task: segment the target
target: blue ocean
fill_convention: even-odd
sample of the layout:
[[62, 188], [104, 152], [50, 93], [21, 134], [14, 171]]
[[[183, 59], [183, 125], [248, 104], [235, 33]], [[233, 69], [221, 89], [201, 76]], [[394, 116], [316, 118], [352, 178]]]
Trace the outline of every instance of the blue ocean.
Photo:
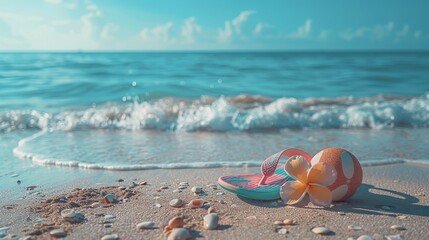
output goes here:
[[372, 165], [410, 161], [426, 163], [429, 150], [429, 53], [425, 52], [177, 52], [49, 53], [36, 52], [32, 53], [0, 53], [0, 178], [27, 171], [64, 167], [68, 169], [137, 170], [160, 168], [188, 168], [258, 166], [265, 157], [286, 147], [300, 147], [313, 154], [321, 149], [332, 146], [343, 147], [355, 153], [365, 165]]

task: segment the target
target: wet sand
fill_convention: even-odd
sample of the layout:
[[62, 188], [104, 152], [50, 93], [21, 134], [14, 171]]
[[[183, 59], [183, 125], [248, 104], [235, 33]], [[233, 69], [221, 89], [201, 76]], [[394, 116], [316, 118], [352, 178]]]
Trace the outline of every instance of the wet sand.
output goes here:
[[[23, 193], [33, 192], [30, 197], [23, 200], [2, 201], [0, 208], [0, 228], [9, 227], [7, 231], [3, 230], [6, 239], [12, 237], [16, 239], [33, 234], [34, 239], [49, 239], [49, 229], [61, 228], [67, 232], [67, 239], [99, 239], [107, 234], [117, 234], [120, 239], [167, 239], [162, 229], [173, 216], [184, 216], [186, 226], [194, 238], [218, 239], [345, 239], [352, 237], [356, 239], [362, 235], [368, 235], [376, 239], [397, 235], [404, 239], [429, 239], [429, 233], [429, 178], [429, 167], [423, 165], [398, 164], [364, 168], [364, 182], [354, 197], [347, 202], [335, 203], [331, 208], [323, 209], [312, 206], [286, 206], [280, 201], [257, 201], [241, 198], [220, 188], [216, 190], [206, 185], [215, 184], [219, 175], [238, 173], [257, 172], [259, 168], [230, 168], [159, 170], [114, 172], [96, 177], [78, 178], [72, 183], [59, 188], [51, 189], [45, 186], [37, 186], [34, 190], [28, 191], [24, 187], [31, 184], [22, 184]], [[201, 198], [215, 208], [220, 217], [220, 227], [216, 230], [204, 230], [203, 225], [203, 218], [207, 213], [207, 208], [192, 209], [188, 207], [174, 208], [169, 206], [169, 201], [176, 198], [188, 202], [193, 199]], [[62, 222], [59, 211], [65, 208], [72, 208], [84, 213], [86, 218], [84, 222], [73, 224]], [[92, 205], [107, 193], [115, 193], [122, 199], [128, 194], [128, 201], [123, 203], [109, 204], [104, 203]], [[137, 230], [135, 225], [144, 221], [154, 221], [156, 228], [149, 230]], [[310, 230], [315, 227], [328, 227], [332, 232], [326, 236], [317, 235]], [[298, 223], [292, 226], [276, 226], [273, 221], [282, 221], [290, 218]], [[195, 196], [190, 190], [192, 186], [202, 186], [207, 195]], [[173, 193], [179, 182], [187, 181], [191, 186], [179, 193]], [[106, 228], [103, 223], [105, 215], [115, 215], [110, 227]], [[129, 188], [131, 195], [125, 190], [120, 190], [119, 186], [131, 187], [133, 182], [138, 184], [145, 180], [147, 185], [139, 185]], [[405, 230], [390, 229], [393, 224], [403, 226]], [[363, 229], [359, 230], [349, 229], [348, 225], [357, 225]], [[159, 189], [164, 185], [168, 185], [168, 189]], [[125, 181], [118, 182], [119, 178]], [[218, 195], [219, 191], [225, 194]], [[0, 194], [3, 199], [5, 194]]]

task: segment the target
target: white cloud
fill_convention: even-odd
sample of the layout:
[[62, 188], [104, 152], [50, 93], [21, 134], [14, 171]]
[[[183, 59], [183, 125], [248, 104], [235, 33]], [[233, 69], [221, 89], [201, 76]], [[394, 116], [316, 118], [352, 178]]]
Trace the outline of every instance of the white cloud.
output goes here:
[[345, 32], [344, 32], [340, 35], [343, 39], [348, 40], [353, 40], [357, 38], [362, 38], [367, 37], [371, 39], [380, 40], [389, 35], [394, 29], [394, 23], [392, 22], [388, 22], [387, 24], [383, 25], [377, 25], [373, 27], [362, 27], [358, 29], [354, 30], [349, 30]]
[[264, 29], [273, 27], [271, 25], [259, 22], [259, 23], [256, 24], [254, 30], [253, 29], [253, 34], [257, 35], [261, 33]]
[[46, 3], [53, 4], [61, 4], [62, 2], [62, 0], [45, 0]]
[[255, 11], [253, 10], [245, 10], [247, 11], [242, 11], [237, 17], [232, 20], [232, 24], [234, 27], [237, 34], [240, 34], [241, 32], [241, 25], [246, 22], [251, 15], [255, 13]]
[[231, 25], [229, 21], [225, 21], [223, 29], [219, 29], [218, 32], [218, 38], [220, 42], [228, 42], [232, 36], [232, 30]]
[[404, 25], [401, 31], [399, 31], [395, 34], [399, 37], [404, 37], [408, 34], [409, 28], [409, 26], [408, 25]]
[[119, 30], [119, 27], [111, 23], [107, 23], [103, 28], [100, 34], [100, 37], [103, 39], [107, 39], [111, 37], [113, 33]]
[[167, 22], [167, 23], [160, 25], [156, 26], [153, 28], [149, 28], [147, 27], [143, 29], [140, 33], [140, 37], [145, 41], [151, 42], [152, 41], [158, 41], [169, 42], [174, 41], [174, 39], [170, 39], [169, 32], [173, 25], [173, 23], [171, 22]]
[[294, 38], [305, 38], [309, 37], [310, 31], [311, 33], [312, 25], [312, 21], [311, 19], [307, 19], [304, 24], [305, 25], [300, 26], [297, 30], [297, 31], [290, 34], [289, 33], [289, 37]]
[[202, 31], [202, 27], [196, 23], [196, 21], [195, 17], [190, 17], [186, 19], [185, 18], [182, 28], [181, 34], [185, 41], [189, 43], [193, 43], [195, 41], [194, 37], [194, 33], [199, 33]]
[[321, 40], [326, 40], [328, 37], [328, 31], [326, 30], [322, 30], [320, 33], [318, 38]]
[[422, 32], [420, 30], [416, 30], [414, 33], [414, 38], [419, 39], [421, 36]]

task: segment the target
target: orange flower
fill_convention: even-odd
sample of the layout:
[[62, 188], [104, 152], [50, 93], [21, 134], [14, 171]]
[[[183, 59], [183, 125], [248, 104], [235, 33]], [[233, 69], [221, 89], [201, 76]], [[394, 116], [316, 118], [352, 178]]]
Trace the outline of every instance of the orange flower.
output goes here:
[[314, 205], [330, 206], [332, 199], [331, 191], [326, 187], [332, 184], [336, 178], [336, 173], [335, 169], [324, 163], [318, 163], [310, 167], [309, 163], [301, 156], [290, 157], [285, 165], [285, 171], [297, 181], [289, 181], [282, 185], [280, 192], [282, 200], [288, 204], [295, 204], [301, 201], [304, 197], [306, 193], [308, 193], [311, 201]]

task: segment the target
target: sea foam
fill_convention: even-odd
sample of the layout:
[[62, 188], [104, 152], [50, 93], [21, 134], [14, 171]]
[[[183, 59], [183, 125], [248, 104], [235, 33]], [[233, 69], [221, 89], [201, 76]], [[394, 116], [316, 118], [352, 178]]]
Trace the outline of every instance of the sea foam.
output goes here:
[[54, 113], [49, 113], [31, 110], [8, 111], [0, 114], [0, 131], [10, 131], [26, 129], [44, 129], [68, 131], [83, 129], [124, 129], [128, 130], [155, 129], [170, 131], [251, 131], [279, 129], [287, 128], [292, 129], [322, 129], [337, 128], [341, 129], [358, 128], [366, 128], [379, 129], [400, 127], [423, 128], [429, 127], [429, 94], [423, 96], [408, 98], [402, 97], [380, 96], [361, 98], [348, 97], [328, 99], [324, 98], [299, 100], [294, 98], [288, 98], [270, 99], [262, 97], [245, 96], [212, 98], [204, 97], [194, 100], [189, 100], [165, 98], [149, 102], [122, 104], [109, 103], [85, 109], [72, 109]]

